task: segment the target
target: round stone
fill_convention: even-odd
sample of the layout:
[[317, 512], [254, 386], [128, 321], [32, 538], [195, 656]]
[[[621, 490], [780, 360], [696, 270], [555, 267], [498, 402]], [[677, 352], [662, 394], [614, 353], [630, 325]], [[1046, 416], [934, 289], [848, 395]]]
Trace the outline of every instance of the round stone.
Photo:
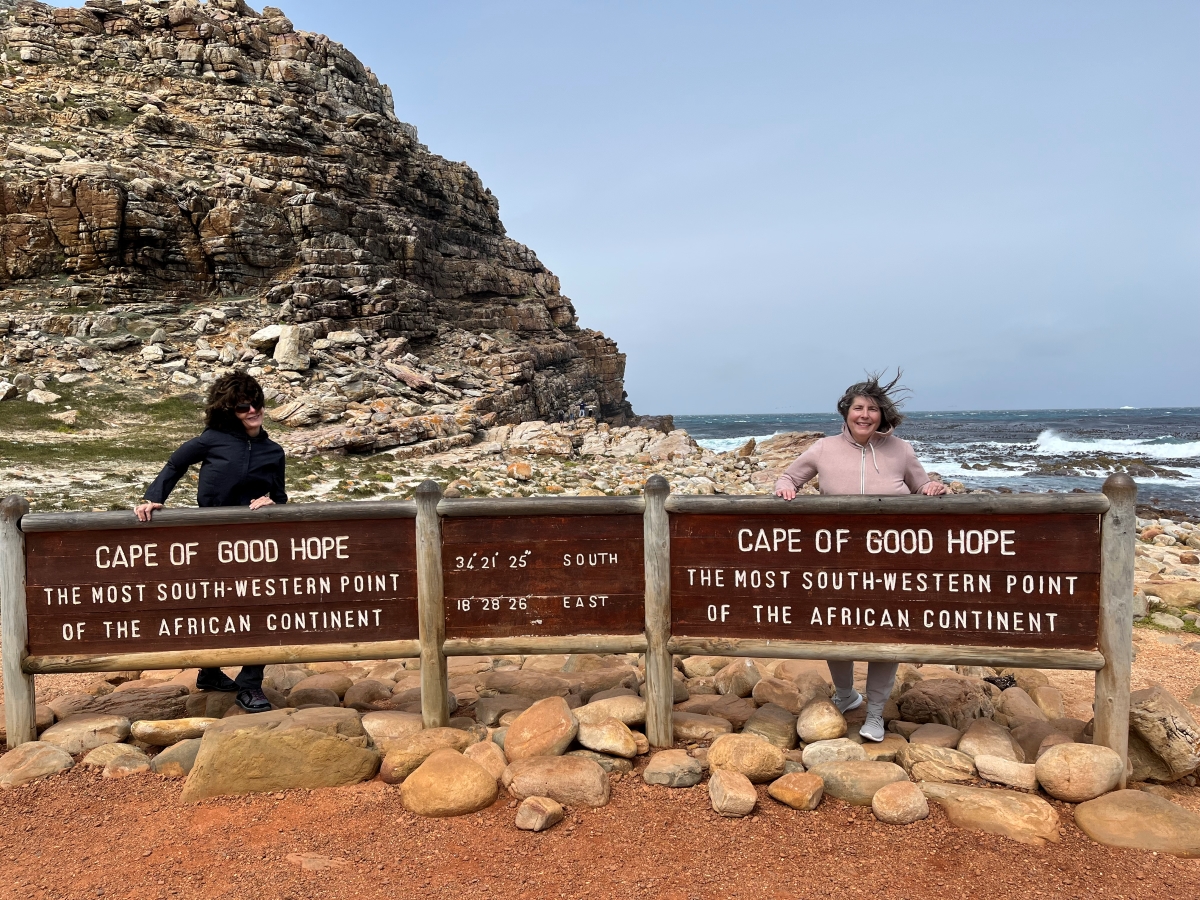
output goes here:
[[801, 709], [797, 722], [797, 733], [801, 740], [808, 743], [844, 737], [848, 731], [845, 718], [829, 700], [816, 700]]
[[1038, 782], [1051, 797], [1067, 802], [1078, 803], [1093, 799], [1113, 790], [1118, 786], [1123, 769], [1122, 758], [1110, 748], [1098, 745], [1070, 743], [1051, 747], [1037, 760], [1035, 769]]
[[730, 734], [719, 737], [709, 748], [708, 761], [710, 769], [734, 771], [744, 775], [753, 783], [766, 783], [775, 780], [784, 773], [785, 756], [782, 750], [759, 737], [745, 734]]
[[928, 803], [922, 790], [917, 784], [906, 781], [899, 781], [885, 785], [875, 792], [871, 802], [872, 811], [879, 821], [893, 825], [907, 825], [925, 818], [929, 815]]

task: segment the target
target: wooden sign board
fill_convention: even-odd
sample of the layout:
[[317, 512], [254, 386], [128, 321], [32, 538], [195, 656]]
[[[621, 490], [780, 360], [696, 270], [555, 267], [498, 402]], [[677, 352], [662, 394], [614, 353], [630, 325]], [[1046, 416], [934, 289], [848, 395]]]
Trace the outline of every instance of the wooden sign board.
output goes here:
[[641, 515], [586, 515], [576, 516], [473, 517], [447, 518], [442, 521], [442, 553], [447, 638], [462, 638], [640, 633], [644, 627], [644, 582], [643, 519]]
[[1100, 517], [1094, 514], [962, 515], [797, 514], [775, 515], [674, 514], [670, 517], [672, 632], [677, 635], [755, 639], [1090, 649], [1097, 647], [1100, 591]]
[[62, 532], [34, 532], [26, 535], [28, 651], [31, 655], [123, 653], [410, 639], [417, 638], [415, 550], [415, 526], [412, 518], [338, 521], [286, 522]]

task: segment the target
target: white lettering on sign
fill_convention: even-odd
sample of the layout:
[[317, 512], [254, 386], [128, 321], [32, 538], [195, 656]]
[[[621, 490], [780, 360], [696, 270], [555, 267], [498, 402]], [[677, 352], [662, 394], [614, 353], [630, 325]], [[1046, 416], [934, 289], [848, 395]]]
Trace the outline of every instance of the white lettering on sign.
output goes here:
[[473, 605], [484, 611], [494, 611], [498, 612], [502, 610], [519, 611], [527, 609], [527, 597], [471, 597], [469, 598], [461, 598], [456, 601], [456, 610], [464, 612], [470, 612]]
[[383, 609], [363, 609], [325, 610], [271, 614], [266, 617], [266, 626], [269, 631], [313, 631], [350, 630], [359, 628], [380, 627], [382, 610]]
[[69, 641], [82, 640], [85, 629], [85, 622], [79, 622], [77, 623], [64, 623], [62, 627], [62, 636], [65, 641]]
[[47, 587], [43, 588], [46, 595], [46, 599], [47, 605], [55, 605], [56, 600], [58, 605], [82, 605], [81, 594], [81, 589], [78, 585], [69, 587], [59, 587], [55, 588]]
[[339, 559], [349, 559], [348, 545], [349, 535], [338, 536], [316, 536], [291, 540], [291, 560], [321, 561], [331, 557]]
[[170, 562], [174, 565], [178, 566], [185, 565], [190, 565], [192, 560], [198, 553], [197, 549], [199, 546], [199, 542], [188, 542], [186, 543], [171, 543], [169, 552]]
[[158, 631], [158, 636], [172, 637], [177, 636], [215, 635], [243, 633], [251, 631], [251, 616], [238, 613], [236, 624], [232, 615], [221, 616], [217, 615], [194, 617], [177, 617], [172, 620], [165, 618], [161, 619]]
[[948, 541], [947, 552], [953, 554], [957, 545], [958, 553], [972, 555], [989, 554], [993, 547], [999, 546], [999, 555], [1016, 556], [1016, 551], [1008, 549], [1015, 543], [1015, 539], [1009, 536], [1017, 534], [1015, 530], [975, 529], [959, 529], [957, 538], [951, 528], [947, 533]]
[[597, 553], [567, 553], [563, 555], [563, 567], [572, 567], [614, 565], [618, 564], [618, 554], [607, 552]]
[[785, 547], [787, 552], [796, 553], [802, 552], [800, 545], [801, 529], [776, 527], [771, 530], [770, 538], [766, 529], [759, 529], [756, 537], [754, 529], [744, 528], [738, 531], [738, 548], [743, 552], [750, 552], [760, 550], [779, 553], [781, 545]]
[[222, 563], [246, 563], [277, 562], [279, 555], [278, 544], [274, 539], [256, 540], [219, 541], [218, 546], [218, 561]]
[[[818, 552], [827, 553], [833, 550], [835, 539], [834, 533], [828, 529], [821, 529], [816, 532], [816, 548]], [[842, 547], [849, 542], [850, 529], [842, 529], [840, 528], [836, 530], [836, 542], [837, 552], [841, 552]]]
[[95, 561], [96, 567], [101, 569], [120, 568], [133, 568], [140, 560], [142, 565], [149, 567], [158, 567], [157, 556], [157, 542], [147, 544], [134, 544], [126, 546], [118, 545], [114, 548], [107, 545], [101, 545], [96, 548], [95, 555]]
[[868, 552], [875, 554], [882, 553], [927, 554], [933, 551], [933, 533], [928, 529], [890, 529], [884, 530], [872, 529], [867, 531], [866, 544]]

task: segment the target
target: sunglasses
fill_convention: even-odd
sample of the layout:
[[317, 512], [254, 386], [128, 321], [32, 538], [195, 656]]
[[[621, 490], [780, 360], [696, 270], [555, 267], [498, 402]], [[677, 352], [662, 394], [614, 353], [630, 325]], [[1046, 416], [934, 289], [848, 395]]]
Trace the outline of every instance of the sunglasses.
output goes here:
[[233, 410], [237, 413], [247, 413], [254, 409], [262, 409], [262, 401], [256, 402], [242, 402], [235, 405]]

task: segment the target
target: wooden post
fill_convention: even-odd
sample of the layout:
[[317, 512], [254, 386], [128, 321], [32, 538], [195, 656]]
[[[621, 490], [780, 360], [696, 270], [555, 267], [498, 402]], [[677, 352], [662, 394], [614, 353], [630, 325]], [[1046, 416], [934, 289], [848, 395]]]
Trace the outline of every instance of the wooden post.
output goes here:
[[447, 666], [443, 648], [445, 630], [444, 589], [441, 554], [441, 528], [437, 507], [443, 493], [435, 480], [426, 480], [416, 489], [417, 516], [416, 520], [418, 612], [421, 668], [421, 691], [423, 724], [427, 728], [447, 726], [449, 719]]
[[1128, 768], [1128, 739], [1132, 652], [1132, 601], [1135, 558], [1135, 504], [1137, 488], [1132, 478], [1124, 474], [1113, 474], [1106, 479], [1102, 489], [1110, 503], [1109, 511], [1103, 515], [1101, 529], [1101, 580], [1098, 647], [1105, 660], [1104, 666], [1095, 674], [1094, 743], [1106, 746], [1117, 752], [1127, 763], [1120, 780], [1120, 787], [1125, 788]]
[[667, 645], [671, 636], [670, 543], [669, 520], [665, 505], [670, 489], [669, 483], [661, 475], [652, 475], [645, 484], [644, 541], [645, 567], [645, 631], [647, 646], [645, 661], [647, 713], [646, 718], [646, 732], [649, 743], [657, 748], [669, 748], [674, 744], [672, 717], [674, 696], [672, 655]]
[[29, 512], [29, 504], [22, 496], [9, 496], [0, 502], [0, 653], [2, 657], [5, 697], [6, 742], [9, 750], [36, 738], [34, 678], [23, 671], [22, 665], [28, 646], [27, 612], [25, 592], [26, 576], [23, 534], [19, 527], [20, 518]]

